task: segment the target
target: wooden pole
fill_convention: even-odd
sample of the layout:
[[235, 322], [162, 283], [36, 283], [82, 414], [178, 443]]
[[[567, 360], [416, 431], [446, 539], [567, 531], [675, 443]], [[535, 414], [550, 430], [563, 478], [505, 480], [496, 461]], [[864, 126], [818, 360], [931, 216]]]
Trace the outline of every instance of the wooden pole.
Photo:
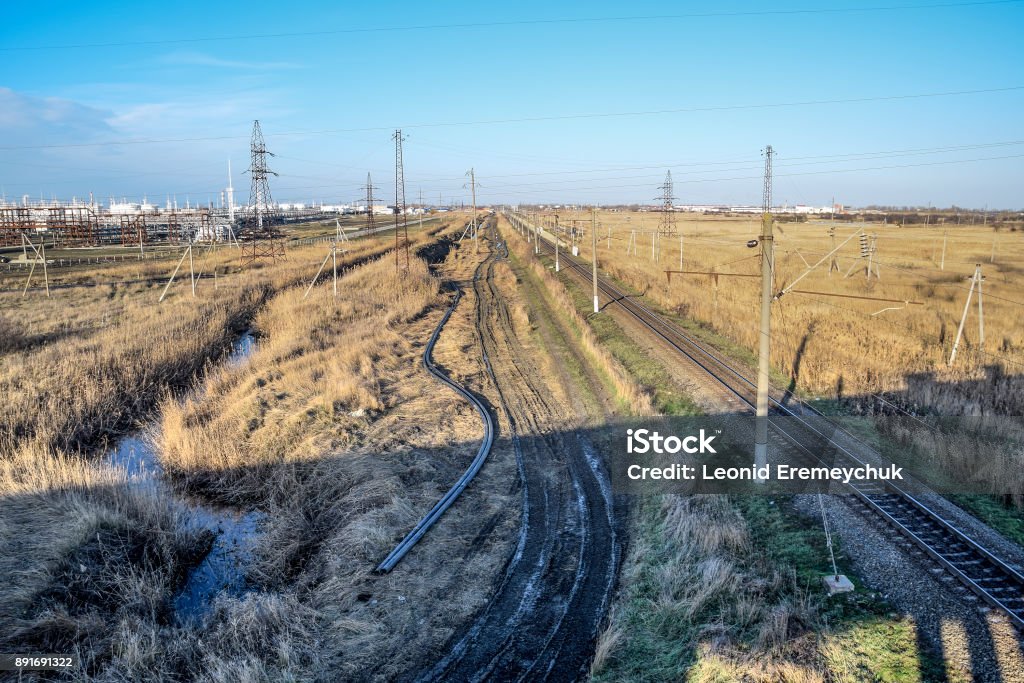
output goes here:
[[23, 297], [25, 296], [33, 275], [35, 266], [35, 260], [33, 260], [30, 269], [29, 274], [24, 287], [23, 292]]
[[331, 257], [333, 250], [329, 253], [328, 253], [322, 263], [316, 274], [307, 289], [304, 295], [303, 299], [307, 298], [311, 290], [315, 284], [325, 266], [327, 262]]
[[190, 274], [192, 293], [194, 298], [196, 294], [196, 284], [194, 270], [194, 264], [192, 250], [192, 244], [190, 244], [188, 248], [188, 252], [190, 267]]
[[173, 272], [160, 297], [159, 300], [161, 303], [164, 299], [169, 287], [173, 281], [185, 258], [187, 254], [187, 249], [186, 252], [183, 252], [182, 256]]
[[41, 253], [44, 277], [44, 281], [46, 290], [46, 296], [49, 297], [50, 293], [48, 282], [48, 275], [46, 258], [45, 253], [45, 240], [41, 238]]

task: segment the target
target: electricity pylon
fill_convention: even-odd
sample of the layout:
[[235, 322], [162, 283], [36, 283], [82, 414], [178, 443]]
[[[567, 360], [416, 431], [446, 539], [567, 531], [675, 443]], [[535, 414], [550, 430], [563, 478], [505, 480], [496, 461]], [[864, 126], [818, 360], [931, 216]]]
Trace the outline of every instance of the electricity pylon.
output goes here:
[[266, 156], [275, 156], [266, 147], [259, 122], [257, 119], [254, 123], [251, 142], [251, 160], [248, 172], [251, 178], [251, 188], [246, 226], [242, 231], [242, 236], [250, 241], [249, 248], [243, 252], [243, 259], [247, 264], [263, 258], [277, 259], [285, 256], [284, 246], [281, 233], [273, 226], [274, 218], [273, 201], [271, 197], [268, 180], [269, 175], [278, 175], [267, 167]]
[[372, 185], [371, 176], [369, 172], [367, 174], [367, 182], [365, 187], [367, 210], [367, 221], [365, 230], [367, 234], [373, 234], [376, 228], [376, 223], [373, 208], [375, 200], [373, 196], [373, 191], [377, 188]]
[[395, 161], [396, 195], [394, 219], [395, 235], [395, 256], [396, 272], [407, 271], [410, 265], [409, 256], [409, 245], [404, 180], [404, 169], [402, 143], [404, 139], [401, 129], [397, 129], [391, 138], [395, 140]]
[[674, 236], [676, 233], [676, 221], [674, 213], [675, 212], [673, 202], [677, 198], [673, 196], [673, 183], [671, 172], [667, 171], [665, 180], [662, 186], [659, 187], [662, 191], [661, 199], [662, 203], [661, 214], [659, 222], [658, 231], [659, 235]]

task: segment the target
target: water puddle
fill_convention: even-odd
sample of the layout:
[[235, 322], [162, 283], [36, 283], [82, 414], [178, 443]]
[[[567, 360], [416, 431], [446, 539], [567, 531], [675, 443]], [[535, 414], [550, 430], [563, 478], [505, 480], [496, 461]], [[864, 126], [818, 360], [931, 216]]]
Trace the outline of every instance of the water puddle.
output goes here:
[[[247, 512], [208, 505], [187, 496], [177, 495], [171, 497], [184, 512], [193, 530], [208, 530], [216, 536], [210, 551], [190, 573], [184, 586], [174, 600], [174, 609], [179, 620], [184, 623], [199, 623], [208, 614], [217, 595], [224, 593], [237, 596], [246, 591], [245, 569], [252, 559], [252, 553], [262, 515], [257, 512]], [[144, 435], [148, 428], [144, 428], [124, 438], [106, 455], [110, 464], [126, 471], [133, 486], [154, 490], [165, 485], [162, 480], [162, 469], [150, 441]], [[232, 344], [232, 350], [225, 362], [234, 366], [244, 362], [255, 349], [255, 338], [250, 330]]]
[[199, 565], [192, 570], [184, 586], [174, 600], [174, 610], [180, 622], [197, 624], [209, 612], [216, 597], [223, 592], [235, 596], [241, 596], [246, 590], [245, 569], [251, 561], [254, 543], [262, 516], [259, 512], [242, 513], [234, 511], [198, 507], [193, 518], [198, 527], [212, 530], [217, 536], [210, 551]]

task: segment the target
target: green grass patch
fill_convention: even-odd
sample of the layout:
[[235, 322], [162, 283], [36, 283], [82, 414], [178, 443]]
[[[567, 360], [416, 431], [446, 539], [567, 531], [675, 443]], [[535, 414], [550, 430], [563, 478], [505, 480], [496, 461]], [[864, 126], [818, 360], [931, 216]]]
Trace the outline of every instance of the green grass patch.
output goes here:
[[1002, 534], [1005, 538], [1024, 546], [1024, 512], [1017, 508], [1008, 506], [997, 496], [981, 494], [955, 494], [948, 497], [956, 504]]
[[[515, 275], [523, 286], [522, 291], [529, 307], [536, 317], [534, 322], [538, 325], [543, 325], [557, 346], [557, 355], [564, 368], [573, 379], [576, 389], [589, 405], [594, 406], [600, 403], [591, 385], [590, 379], [580, 362], [579, 354], [573, 352], [553, 313], [554, 305], [548, 298], [546, 288], [515, 254], [509, 249], [509, 262]], [[594, 364], [594, 369], [609, 396], [615, 396], [622, 411], [628, 411], [628, 407], [616, 391], [611, 379], [599, 364]], [[575, 322], [571, 320], [561, 320], [574, 332], [578, 333]]]

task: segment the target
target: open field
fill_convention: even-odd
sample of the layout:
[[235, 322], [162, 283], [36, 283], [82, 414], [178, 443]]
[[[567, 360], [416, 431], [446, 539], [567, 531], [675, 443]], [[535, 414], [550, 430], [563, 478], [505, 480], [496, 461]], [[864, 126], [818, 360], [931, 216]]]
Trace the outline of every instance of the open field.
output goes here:
[[[194, 508], [177, 504], [172, 489], [143, 487], [102, 459], [65, 455], [43, 443], [52, 434], [33, 424], [40, 438], [2, 450], [4, 574], [24, 577], [4, 587], [3, 646], [80, 652], [89, 676], [228, 678], [241, 669], [256, 677], [310, 677], [326, 670], [355, 673], [376, 660], [374, 647], [409, 649], [409, 631], [421, 617], [433, 620], [420, 644], [433, 647], [478, 604], [468, 587], [496, 572], [496, 556], [481, 551], [494, 540], [434, 533], [435, 544], [409, 561], [413, 571], [393, 579], [373, 576], [374, 563], [453, 474], [477, 430], [468, 407], [435, 388], [416, 363], [417, 348], [439, 316], [438, 282], [417, 259], [403, 289], [390, 286], [393, 263], [385, 258], [357, 267], [340, 278], [342, 297], [332, 298], [328, 281], [303, 300], [304, 288], [287, 286], [269, 292], [249, 322], [259, 334], [257, 349], [247, 361], [212, 368], [192, 398], [164, 398], [162, 423], [150, 433], [160, 462], [178, 489], [196, 492], [202, 507], [213, 501], [258, 508], [265, 519], [251, 566], [245, 568], [252, 589], [243, 595], [225, 594], [204, 624], [178, 623], [171, 606], [186, 577], [210, 548], [211, 532], [196, 528]], [[428, 595], [451, 593], [452, 587], [415, 568], [421, 563], [432, 565], [461, 545], [476, 548], [462, 569], [447, 578], [461, 589], [459, 602], [424, 612]], [[469, 525], [485, 523], [474, 512], [516, 508], [502, 503], [509, 473], [496, 463], [469, 497]], [[489, 526], [491, 538], [501, 539], [508, 524], [496, 516]], [[291, 260], [266, 269], [292, 271], [302, 252], [291, 251]], [[240, 447], [230, 452], [219, 439], [230, 432]], [[140, 325], [130, 309], [118, 323]], [[379, 459], [381, 448], [393, 457]]]
[[[500, 659], [518, 647], [550, 654], [560, 663], [588, 660], [595, 680], [797, 681], [922, 680], [968, 681], [969, 656], [936, 653], [914, 622], [871, 591], [827, 601], [817, 586], [827, 555], [818, 523], [796, 512], [790, 500], [657, 497], [616, 508], [616, 520], [629, 538], [614, 608], [595, 644], [587, 619], [605, 609], [596, 585], [563, 604], [555, 578], [575, 569], [581, 586], [605, 576], [573, 553], [575, 534], [595, 521], [575, 521], [569, 478], [577, 441], [616, 415], [694, 412], [697, 398], [608, 315], [588, 317], [589, 293], [551, 270], [506, 224], [512, 256], [492, 261], [491, 243], [452, 245], [435, 226], [414, 238], [414, 247], [438, 262], [433, 270], [419, 257], [397, 287], [387, 235], [353, 242], [340, 260], [339, 297], [324, 278], [304, 299], [305, 286], [326, 253], [326, 244], [292, 248], [287, 261], [246, 271], [225, 257], [217, 284], [203, 279], [195, 301], [186, 280], [159, 306], [160, 283], [71, 288], [51, 296], [7, 294], [3, 387], [15, 400], [5, 404], [0, 459], [0, 570], [19, 579], [3, 589], [3, 647], [78, 652], [90, 679], [151, 677], [212, 680], [345, 678], [387, 680], [412, 674], [456, 648], [471, 624], [489, 624], [460, 657], [442, 659], [447, 672], [471, 672], [479, 661], [518, 666], [527, 658]], [[479, 477], [398, 571], [381, 577], [372, 568], [466, 466], [480, 434], [471, 408], [435, 384], [418, 365], [418, 354], [446, 305], [445, 280], [462, 282], [468, 297], [442, 335], [435, 358], [452, 376], [494, 405], [503, 438]], [[258, 515], [250, 561], [239, 567], [245, 589], [216, 591], [200, 621], [183, 620], [176, 605], [196, 569], [217, 545], [217, 532], [195, 521], [205, 508]], [[160, 416], [143, 432], [160, 474], [152, 488], [98, 456], [99, 448], [153, 413]], [[516, 449], [524, 453], [530, 491], [537, 496], [523, 555], [515, 553], [520, 511]], [[557, 557], [559, 570], [536, 575], [543, 599], [524, 613], [516, 577], [534, 571], [533, 552]], [[571, 648], [555, 628], [550, 647], [520, 634], [552, 620], [565, 605], [573, 606]], [[241, 362], [220, 363], [241, 330], [251, 329], [259, 341]], [[105, 266], [124, 276], [158, 262]], [[852, 559], [840, 554], [841, 569], [860, 581]], [[626, 261], [620, 279], [647, 272]], [[592, 490], [583, 509], [601, 512]], [[950, 647], [963, 648], [969, 637], [950, 636]]]
[[[240, 271], [236, 251], [218, 250], [208, 260], [197, 257], [208, 270], [218, 261], [235, 271], [230, 276], [200, 281], [193, 299], [187, 273], [173, 284], [165, 301], [158, 302], [164, 283], [155, 282], [145, 285], [106, 285], [57, 290], [48, 298], [36, 290], [24, 298], [19, 291], [0, 293], [4, 306], [0, 319], [0, 347], [6, 351], [0, 371], [0, 386], [7, 398], [1, 410], [0, 445], [35, 436], [55, 448], [77, 448], [123, 431], [140, 412], [155, 403], [163, 391], [186, 385], [208, 360], [219, 356], [250, 322], [263, 300], [273, 292], [312, 279], [327, 247], [315, 246], [292, 250], [289, 259], [272, 267], [262, 264]], [[339, 260], [339, 267], [384, 253], [393, 243], [382, 237], [355, 242]], [[169, 277], [166, 263], [142, 262], [105, 267], [98, 281], [113, 275], [158, 274]]]
[[[828, 275], [828, 261], [798, 283], [797, 290], [898, 300], [892, 303], [793, 292], [781, 298], [773, 307], [772, 365], [779, 372], [775, 380], [812, 395], [852, 397], [880, 392], [898, 394], [904, 404], [947, 414], [1023, 414], [1021, 374], [1024, 369], [1024, 271], [1018, 265], [1024, 257], [1024, 232], [969, 226], [937, 228], [872, 225], [865, 230], [878, 236], [876, 258], [882, 279], [865, 278], [866, 261], [859, 259], [857, 238], [836, 255], [840, 272]], [[676, 275], [668, 283], [664, 270], [679, 270], [680, 237], [661, 237], [652, 257], [652, 233], [659, 219], [658, 213], [598, 211], [598, 253], [602, 269], [669, 310], [691, 319], [734, 342], [748, 361], [753, 360], [757, 335], [758, 279], [719, 276], [717, 289], [710, 275]], [[757, 250], [744, 245], [760, 233], [760, 220], [676, 215], [683, 238], [683, 270], [755, 275]], [[776, 231], [776, 290], [787, 285], [832, 249], [826, 222], [783, 222]], [[975, 265], [980, 262], [984, 278], [985, 347], [980, 346], [975, 295], [954, 368], [946, 368]], [[558, 216], [566, 229], [574, 217], [589, 231], [589, 212], [569, 213]], [[837, 245], [860, 229], [836, 223]], [[940, 269], [943, 231], [949, 230], [944, 269]], [[590, 258], [589, 232], [580, 244], [583, 258]], [[636, 248], [630, 246], [631, 233], [635, 230]], [[904, 305], [903, 301], [918, 301], [924, 305]], [[990, 261], [994, 238], [995, 262]]]
[[[855, 681], [868, 674], [887, 680], [930, 680], [940, 662], [931, 654], [918, 650], [913, 622], [893, 615], [883, 601], [860, 599], [830, 604], [823, 599], [815, 583], [825, 567], [822, 540], [814, 526], [791, 510], [783, 498], [769, 506], [722, 496], [653, 496], [632, 500], [628, 517], [629, 550], [620, 578], [620, 587], [606, 628], [598, 642], [592, 672], [595, 681], [695, 679], [713, 681], [754, 680], [818, 681], [822, 680]], [[536, 261], [529, 246], [506, 226], [516, 267], [543, 282], [546, 294], [564, 304], [604, 355], [593, 360], [596, 366], [644, 378], [631, 392], [655, 396], [632, 413], [698, 414], [694, 403], [681, 401], [680, 388], [660, 361], [628, 341], [627, 333], [609, 316], [583, 317], [590, 299], [570, 281], [558, 278], [549, 268], [552, 260]], [[853, 648], [855, 656], [842, 655]]]
[[[1017, 680], [1021, 672], [1020, 648], [1012, 628], [980, 622], [969, 611], [957, 613], [921, 611], [921, 605], [911, 608], [914, 618], [903, 617], [883, 602], [860, 599], [849, 603], [840, 597], [822, 601], [816, 582], [826, 563], [816, 503], [798, 514], [784, 498], [770, 502], [757, 498], [733, 501], [742, 514], [726, 525], [730, 533], [752, 532], [758, 552], [747, 557], [739, 548], [713, 550], [714, 562], [726, 562], [735, 581], [726, 591], [723, 604], [697, 589], [709, 582], [683, 580], [677, 589], [668, 588], [674, 578], [699, 569], [690, 566], [713, 561], [686, 545], [709, 543], [716, 522], [691, 503], [681, 518], [667, 511], [683, 501], [668, 496], [658, 512], [658, 501], [640, 503], [631, 527], [642, 546], [624, 567], [624, 591], [612, 614], [612, 624], [599, 645], [595, 667], [606, 680], [669, 680], [694, 675], [699, 680], [956, 680]], [[766, 585], [754, 577], [739, 578], [745, 570], [761, 577], [773, 567], [784, 572], [795, 571], [799, 579], [794, 585], [810, 621], [796, 627], [780, 646], [766, 648], [736, 625], [744, 622], [719, 610], [731, 608], [747, 584]], [[840, 555], [841, 571], [867, 570], [866, 582], [893, 581], [880, 574], [875, 553], [893, 540], [883, 535], [861, 528], [851, 535], [849, 560]], [[634, 336], [632, 345], [616, 343], [623, 331], [615, 331], [614, 315], [587, 316], [601, 343], [611, 348], [634, 369], [644, 368], [637, 357], [644, 345]], [[566, 270], [560, 278], [582, 312], [590, 309], [590, 293]], [[759, 595], [759, 604], [791, 594], [792, 587], [768, 583], [774, 587]], [[668, 390], [658, 390], [657, 408], [663, 411], [672, 397]], [[672, 607], [696, 609], [690, 620], [679, 620]], [[902, 583], [912, 559], [900, 560], [897, 585]], [[934, 599], [944, 600], [945, 588], [935, 585], [927, 589]], [[690, 538], [676, 536], [690, 522], [698, 529]], [[715, 633], [724, 623], [727, 633], [701, 641], [701, 632]], [[659, 373], [643, 373], [652, 378], [672, 377], [671, 366]], [[510, 230], [507, 234], [513, 244], [523, 239]], [[549, 251], [542, 261], [550, 268], [554, 263]], [[840, 510], [842, 496], [828, 506]], [[696, 626], [705, 618], [712, 622], [707, 627]], [[992, 667], [993, 657], [998, 657], [999, 667]], [[906, 606], [906, 593], [897, 599]], [[673, 568], [662, 574], [667, 561]], [[813, 624], [823, 614], [824, 624]], [[657, 656], [672, 651], [664, 660]]]

